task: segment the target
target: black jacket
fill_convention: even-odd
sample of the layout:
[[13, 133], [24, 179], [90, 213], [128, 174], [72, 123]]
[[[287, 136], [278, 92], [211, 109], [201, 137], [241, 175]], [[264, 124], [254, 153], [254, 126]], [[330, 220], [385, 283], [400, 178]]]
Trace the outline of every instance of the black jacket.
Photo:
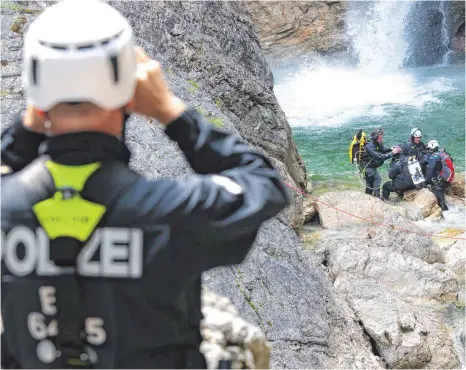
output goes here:
[[392, 157], [391, 150], [390, 148], [386, 147], [382, 144], [372, 141], [364, 145], [365, 150], [362, 157], [363, 167], [372, 168], [378, 168], [383, 165], [384, 161]]
[[412, 180], [407, 164], [406, 159], [403, 159], [392, 163], [389, 170], [388, 177], [393, 180], [394, 187], [398, 190], [404, 191], [416, 188]]
[[[52, 363], [43, 363], [37, 358], [36, 349], [42, 340], [33, 339], [28, 328], [28, 317], [35, 325], [39, 319], [30, 317], [31, 312], [42, 313], [38, 290], [41, 286], [59, 284], [62, 277], [53, 275], [47, 261], [47, 238], [41, 230], [32, 209], [33, 205], [52, 196], [56, 189], [45, 164], [47, 158], [64, 165], [79, 165], [98, 161], [103, 164], [88, 180], [81, 192], [82, 198], [107, 206], [107, 212], [93, 235], [100, 242], [95, 249], [88, 247], [83, 263], [90, 272], [82, 278], [85, 316], [102, 319], [106, 340], [98, 345], [92, 345], [98, 356], [97, 368], [169, 368], [206, 366], [203, 357], [198, 350], [201, 340], [199, 324], [202, 317], [200, 303], [201, 273], [214, 267], [241, 263], [250, 249], [263, 222], [273, 217], [289, 204], [290, 199], [278, 173], [267, 158], [250, 148], [235, 136], [222, 132], [206, 122], [194, 109], [190, 109], [166, 128], [166, 135], [177, 143], [196, 174], [185, 178], [150, 181], [129, 169], [130, 151], [116, 138], [97, 133], [77, 133], [58, 136], [46, 141], [44, 154], [36, 158], [39, 145], [44, 142], [45, 136], [26, 131], [19, 120], [2, 134], [2, 164], [11, 167], [13, 173], [3, 177], [1, 187], [2, 247], [9, 257], [2, 259], [2, 314], [5, 331], [3, 335], [8, 356], [13, 359], [23, 368], [62, 368], [59, 358]], [[32, 264], [18, 266], [13, 247], [19, 237], [34, 245], [25, 261]], [[139, 256], [142, 260], [141, 277], [124, 275], [136, 267]], [[104, 255], [109, 243], [114, 247], [121, 243], [128, 245], [113, 250], [111, 257]], [[142, 256], [132, 252], [132, 244], [142, 248]], [[49, 324], [55, 315], [44, 315]], [[113, 271], [114, 275], [105, 275], [105, 271]], [[88, 326], [97, 325], [95, 319]]]
[[427, 149], [425, 144], [421, 141], [421, 142], [417, 144], [410, 140], [410, 141], [403, 143], [399, 145], [402, 150], [400, 154], [400, 155], [405, 157], [414, 156], [420, 161], [424, 154], [426, 153]]

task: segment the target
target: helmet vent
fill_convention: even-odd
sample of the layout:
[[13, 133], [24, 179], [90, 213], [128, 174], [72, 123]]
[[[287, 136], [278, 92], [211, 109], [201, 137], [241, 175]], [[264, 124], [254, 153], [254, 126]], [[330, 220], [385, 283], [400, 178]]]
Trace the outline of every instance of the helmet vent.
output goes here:
[[33, 58], [31, 61], [31, 68], [32, 80], [34, 85], [37, 85], [38, 63], [37, 59]]
[[82, 50], [91, 49], [95, 47], [95, 45], [91, 44], [86, 44], [88, 45], [84, 45], [77, 47], [78, 50]]
[[118, 57], [116, 56], [111, 56], [110, 59], [111, 64], [113, 72], [114, 82], [114, 83], [118, 83], [119, 78], [118, 63]]

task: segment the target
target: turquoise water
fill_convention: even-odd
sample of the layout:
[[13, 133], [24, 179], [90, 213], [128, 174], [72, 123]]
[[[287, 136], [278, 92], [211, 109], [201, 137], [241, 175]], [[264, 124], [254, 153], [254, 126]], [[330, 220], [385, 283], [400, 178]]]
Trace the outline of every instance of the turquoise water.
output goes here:
[[[316, 68], [303, 67], [285, 71], [274, 71], [275, 81], [275, 93], [292, 127], [295, 141], [308, 169], [311, 181], [317, 186], [334, 187], [356, 187], [361, 185], [356, 175], [357, 171], [349, 162], [348, 147], [353, 135], [361, 128], [370, 133], [375, 127], [383, 127], [385, 131], [385, 145], [392, 146], [408, 140], [411, 128], [418, 127], [423, 131], [423, 140], [426, 144], [429, 139], [434, 138], [453, 155], [457, 171], [465, 171], [465, 89], [464, 66], [429, 67], [398, 71], [381, 75], [369, 75], [363, 71], [323, 66]], [[386, 180], [388, 162], [380, 170], [382, 177]]]

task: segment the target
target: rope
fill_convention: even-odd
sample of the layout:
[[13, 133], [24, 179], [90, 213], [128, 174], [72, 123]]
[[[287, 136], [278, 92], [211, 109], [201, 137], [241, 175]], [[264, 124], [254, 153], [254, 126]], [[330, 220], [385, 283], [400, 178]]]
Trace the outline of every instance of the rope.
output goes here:
[[378, 222], [356, 215], [321, 201], [312, 196], [308, 194], [302, 190], [284, 181], [284, 183], [287, 187], [299, 193], [308, 198], [314, 199], [315, 202], [322, 204], [337, 211], [345, 214], [359, 219], [373, 224], [379, 226], [388, 227], [394, 230], [398, 230], [403, 231], [410, 233], [419, 235], [446, 239], [459, 240], [466, 240], [466, 238], [443, 236], [435, 234], [431, 234], [420, 232], [415, 231], [405, 228], [395, 226], [395, 225]]

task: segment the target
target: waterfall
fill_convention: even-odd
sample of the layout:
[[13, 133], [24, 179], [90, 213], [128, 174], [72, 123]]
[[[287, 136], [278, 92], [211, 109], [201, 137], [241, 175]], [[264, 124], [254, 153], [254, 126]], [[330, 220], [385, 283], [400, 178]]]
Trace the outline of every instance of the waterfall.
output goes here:
[[446, 1], [444, 0], [439, 2], [439, 11], [440, 11], [442, 15], [441, 30], [441, 42], [446, 51], [442, 58], [442, 65], [447, 65], [449, 61], [449, 58], [452, 52], [452, 51], [449, 46], [450, 46], [450, 36], [447, 13], [446, 8]]
[[[447, 3], [414, 1], [351, 1], [347, 1], [346, 27], [351, 43], [352, 60], [357, 59], [357, 64], [320, 58], [314, 54], [304, 62], [296, 61], [288, 66], [286, 70], [274, 71], [274, 76], [281, 76], [275, 82], [274, 91], [292, 126], [333, 127], [350, 123], [354, 120], [380, 120], [391, 115], [393, 109], [410, 107], [419, 112], [425, 104], [440, 103], [438, 95], [454, 90], [450, 79], [421, 77], [423, 72], [414, 70], [418, 66], [438, 64], [447, 50], [443, 45], [449, 43], [449, 33], [447, 20], [442, 23], [442, 16], [439, 6], [447, 13]], [[443, 33], [440, 40], [441, 25]]]
[[408, 50], [408, 43], [405, 37], [405, 30], [406, 20], [413, 4], [411, 1], [348, 1], [347, 24], [347, 31], [352, 41], [352, 47], [359, 60], [359, 68], [375, 73], [395, 71], [403, 67], [404, 60]]

